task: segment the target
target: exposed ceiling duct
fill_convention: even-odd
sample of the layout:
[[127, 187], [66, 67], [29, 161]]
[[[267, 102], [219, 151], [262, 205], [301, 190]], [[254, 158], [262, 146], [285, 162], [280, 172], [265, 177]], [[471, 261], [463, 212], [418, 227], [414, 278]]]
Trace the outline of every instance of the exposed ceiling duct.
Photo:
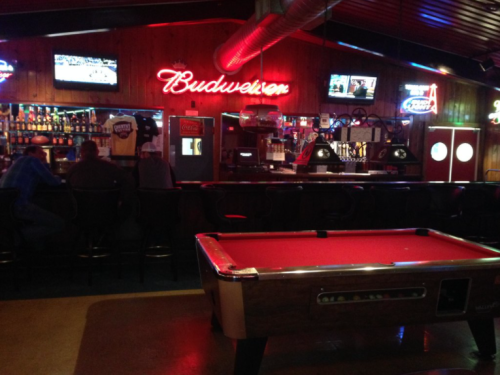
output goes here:
[[227, 74], [234, 74], [248, 61], [281, 40], [310, 23], [319, 17], [324, 17], [326, 12], [342, 1], [340, 0], [275, 0], [280, 2], [282, 14], [272, 13], [266, 14], [258, 19], [255, 14], [226, 42], [217, 49], [214, 56], [215, 65], [220, 72]]

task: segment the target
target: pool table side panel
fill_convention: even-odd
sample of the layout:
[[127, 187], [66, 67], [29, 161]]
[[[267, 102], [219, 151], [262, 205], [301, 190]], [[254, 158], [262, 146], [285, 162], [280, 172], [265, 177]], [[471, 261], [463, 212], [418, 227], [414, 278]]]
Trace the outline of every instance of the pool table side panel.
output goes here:
[[225, 282], [216, 277], [217, 273], [208, 260], [205, 252], [198, 247], [198, 259], [200, 270], [200, 274], [202, 282], [202, 286], [212, 306], [213, 311], [226, 336], [231, 338], [238, 339], [247, 338], [245, 323], [245, 319], [243, 303], [242, 286], [242, 282]]
[[[500, 316], [500, 286], [494, 283], [500, 272], [497, 268], [488, 270], [477, 270], [465, 273], [459, 271], [445, 272], [411, 273], [402, 278], [397, 274], [389, 274], [364, 276], [327, 277], [312, 279], [293, 279], [254, 281], [242, 282], [246, 331], [247, 337], [258, 337], [290, 333], [304, 330], [325, 329], [355, 326], [381, 326], [421, 324], [493, 317]], [[383, 300], [325, 305], [319, 305], [316, 301], [316, 297], [322, 290], [330, 292], [422, 287], [426, 287], [427, 295], [420, 299]], [[466, 312], [462, 314], [450, 314], [436, 315], [441, 279], [472, 278]]]

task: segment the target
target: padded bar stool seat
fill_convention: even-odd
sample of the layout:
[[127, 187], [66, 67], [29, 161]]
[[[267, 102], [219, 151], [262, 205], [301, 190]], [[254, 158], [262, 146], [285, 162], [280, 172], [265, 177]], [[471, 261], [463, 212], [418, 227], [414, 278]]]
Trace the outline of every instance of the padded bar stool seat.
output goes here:
[[223, 189], [210, 184], [204, 184], [200, 186], [203, 207], [206, 219], [215, 227], [215, 231], [222, 232], [240, 232], [244, 224], [248, 222], [248, 216], [232, 212], [230, 213], [225, 211], [224, 205], [226, 196], [226, 191]]

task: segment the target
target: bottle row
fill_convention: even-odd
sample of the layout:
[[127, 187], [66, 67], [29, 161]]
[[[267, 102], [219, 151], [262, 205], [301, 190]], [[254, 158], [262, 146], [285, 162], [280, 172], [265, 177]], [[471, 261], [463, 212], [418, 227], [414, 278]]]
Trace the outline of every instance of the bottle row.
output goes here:
[[56, 106], [53, 110], [49, 107], [27, 106], [20, 104], [17, 112], [12, 111], [4, 117], [3, 121], [0, 121], [1, 131], [39, 131], [50, 132], [79, 133], [104, 133], [105, 130], [102, 124], [98, 123], [95, 110], [91, 109], [81, 111], [81, 113], [64, 111], [60, 114]]
[[[69, 146], [80, 145], [84, 140], [89, 138], [88, 134], [82, 135], [67, 134], [63, 133], [47, 135], [39, 134], [36, 132], [9, 132], [8, 137], [8, 142], [12, 145], [24, 145], [26, 146], [32, 144], [50, 146]], [[90, 139], [96, 142], [101, 147], [110, 147], [110, 141], [109, 137], [102, 136], [98, 137], [90, 137]]]
[[30, 122], [24, 122], [15, 121], [11, 122], [0, 122], [0, 132], [9, 131], [33, 131], [57, 133], [57, 132], [68, 133], [105, 133], [104, 127], [100, 124], [90, 124], [74, 122], [68, 124], [64, 123], [42, 122], [44, 123]]

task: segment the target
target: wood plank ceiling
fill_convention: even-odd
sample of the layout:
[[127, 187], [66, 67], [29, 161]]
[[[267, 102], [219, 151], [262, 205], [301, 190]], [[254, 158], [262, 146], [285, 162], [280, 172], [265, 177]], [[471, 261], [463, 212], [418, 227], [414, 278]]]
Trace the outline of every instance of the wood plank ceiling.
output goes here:
[[333, 10], [331, 22], [347, 25], [404, 40], [461, 56], [482, 61], [489, 56], [500, 66], [500, 2], [483, 0], [347, 0], [337, 5]]
[[[383, 53], [392, 58], [401, 53], [401, 43], [405, 43], [405, 48], [421, 56], [430, 55], [439, 56], [440, 52], [456, 58], [457, 65], [464, 65], [467, 61], [482, 62], [491, 58], [495, 65], [500, 67], [500, 0], [343, 0], [334, 7], [326, 27], [321, 25], [310, 31], [319, 36], [326, 35], [329, 40], [348, 42], [370, 50]], [[223, 18], [248, 19], [254, 12], [255, 0], [107, 0], [3, 0], [0, 9], [0, 39], [27, 37], [57, 32], [84, 30], [90, 27], [123, 27], [165, 22], [199, 20], [209, 18]], [[494, 68], [483, 74], [487, 74], [500, 82], [500, 74]], [[36, 25], [28, 28], [24, 25]], [[63, 21], [69, 18], [71, 22]]]

